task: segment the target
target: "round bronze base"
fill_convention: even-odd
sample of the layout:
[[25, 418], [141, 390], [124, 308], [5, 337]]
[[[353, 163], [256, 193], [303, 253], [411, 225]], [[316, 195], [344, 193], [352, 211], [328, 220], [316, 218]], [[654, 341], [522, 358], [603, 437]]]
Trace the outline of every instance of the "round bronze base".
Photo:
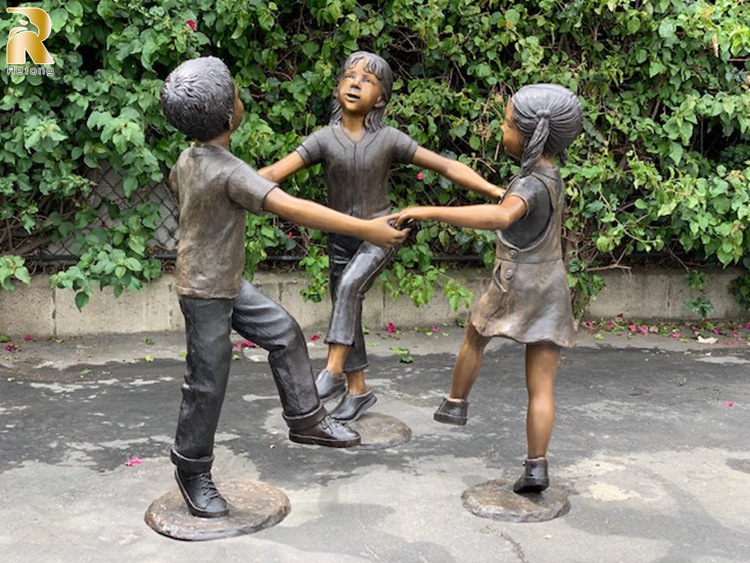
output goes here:
[[520, 495], [513, 492], [512, 483], [499, 480], [491, 480], [469, 488], [462, 494], [462, 501], [465, 508], [477, 516], [509, 522], [540, 522], [550, 520], [567, 513], [571, 507], [566, 494], [561, 489], [549, 488], [541, 493]]
[[175, 490], [159, 498], [152, 503], [145, 514], [145, 522], [158, 533], [178, 540], [197, 541], [218, 539], [254, 533], [274, 525], [284, 519], [291, 509], [289, 499], [282, 490], [262, 482], [233, 480], [219, 483], [219, 489], [229, 504], [230, 515], [219, 518], [202, 518], [191, 515], [179, 490]]
[[409, 441], [411, 437], [411, 429], [405, 424], [399, 420], [390, 416], [377, 413], [366, 413], [355, 422], [349, 425], [361, 435], [361, 443], [360, 448], [369, 449], [383, 449], [400, 445]]

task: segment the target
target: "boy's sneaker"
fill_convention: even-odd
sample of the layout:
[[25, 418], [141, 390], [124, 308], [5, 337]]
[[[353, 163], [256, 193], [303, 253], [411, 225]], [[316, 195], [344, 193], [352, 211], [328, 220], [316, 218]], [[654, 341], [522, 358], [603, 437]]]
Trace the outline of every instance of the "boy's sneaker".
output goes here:
[[185, 472], [177, 468], [175, 472], [175, 477], [182, 495], [192, 515], [205, 518], [216, 518], [228, 515], [229, 511], [227, 503], [216, 487], [209, 471], [194, 474]]

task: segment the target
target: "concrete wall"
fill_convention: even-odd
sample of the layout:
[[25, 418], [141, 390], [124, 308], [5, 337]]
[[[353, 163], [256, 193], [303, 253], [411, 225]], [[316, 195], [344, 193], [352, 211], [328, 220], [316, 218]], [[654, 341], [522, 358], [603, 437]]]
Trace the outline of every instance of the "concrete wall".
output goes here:
[[[73, 291], [50, 288], [48, 276], [35, 276], [30, 286], [18, 284], [13, 292], [0, 290], [0, 333], [10, 336], [32, 334], [37, 337], [63, 337], [88, 334], [182, 331], [184, 324], [173, 287], [173, 276], [167, 275], [136, 293], [124, 293], [116, 300], [109, 288], [95, 294], [82, 313], [75, 307]], [[591, 305], [588, 317], [593, 318], [611, 318], [621, 314], [634, 319], [693, 320], [699, 317], [683, 309], [683, 301], [697, 294], [684, 285], [684, 272], [650, 269], [630, 272], [610, 271], [604, 273], [607, 286]], [[390, 322], [402, 327], [425, 326], [466, 320], [468, 310], [452, 311], [443, 297], [439, 294], [426, 306], [417, 308], [406, 298], [391, 299], [380, 284], [376, 284], [366, 296], [363, 314], [364, 325], [375, 327], [383, 326]], [[303, 327], [325, 326], [330, 312], [330, 300], [316, 304], [303, 301], [299, 291], [305, 286], [304, 277], [298, 274], [278, 274], [258, 273], [254, 281], [267, 295], [284, 305], [297, 319]], [[714, 317], [718, 319], [745, 320], [750, 319], [750, 312], [741, 308], [728, 291], [729, 282], [743, 272], [736, 270], [724, 270], [711, 273], [707, 295], [715, 309]], [[485, 269], [459, 271], [453, 276], [473, 291], [476, 299], [484, 290], [491, 279]]]

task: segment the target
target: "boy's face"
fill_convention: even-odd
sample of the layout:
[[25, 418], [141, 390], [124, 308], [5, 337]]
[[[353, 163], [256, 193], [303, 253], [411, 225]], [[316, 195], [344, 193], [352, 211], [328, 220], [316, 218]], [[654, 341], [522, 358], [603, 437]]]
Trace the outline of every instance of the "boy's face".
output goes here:
[[373, 74], [366, 71], [367, 61], [362, 59], [345, 71], [337, 86], [337, 98], [344, 112], [359, 115], [366, 115], [374, 108], [384, 107], [382, 96], [382, 87], [379, 79]]
[[524, 141], [513, 117], [513, 113], [511, 101], [509, 101], [506, 107], [505, 119], [501, 128], [503, 133], [503, 139], [504, 149], [507, 154], [520, 160], [523, 153]]
[[244, 106], [238, 95], [238, 89], [235, 82], [234, 89], [235, 93], [234, 106], [233, 117], [231, 126], [230, 131], [233, 132], [239, 127], [244, 116]]

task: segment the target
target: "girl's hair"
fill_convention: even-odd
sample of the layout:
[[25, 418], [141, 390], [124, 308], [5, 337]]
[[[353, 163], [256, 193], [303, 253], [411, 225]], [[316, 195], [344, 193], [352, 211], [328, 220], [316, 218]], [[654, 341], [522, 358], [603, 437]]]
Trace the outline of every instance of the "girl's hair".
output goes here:
[[366, 61], [364, 70], [378, 78], [381, 86], [381, 98], [383, 102], [382, 107], [372, 109], [365, 118], [364, 126], [367, 131], [372, 132], [384, 127], [383, 121], [385, 113], [385, 106], [391, 98], [393, 79], [393, 73], [387, 61], [373, 53], [362, 51], [357, 51], [348, 56], [341, 68], [337, 77], [337, 86], [333, 93], [330, 123], [331, 125], [340, 124], [342, 116], [342, 109], [337, 96], [338, 85], [347, 70], [363, 60]]
[[220, 59], [213, 57], [201, 57], [184, 62], [171, 72], [166, 79], [161, 90], [161, 102], [164, 113], [169, 123], [190, 138], [200, 141], [208, 141], [231, 128], [234, 110], [235, 85], [229, 69]]
[[535, 84], [522, 87], [511, 99], [513, 120], [525, 141], [519, 177], [528, 176], [542, 155], [558, 156], [564, 163], [567, 155], [567, 149], [582, 129], [582, 107], [575, 94], [562, 86], [551, 84]]

